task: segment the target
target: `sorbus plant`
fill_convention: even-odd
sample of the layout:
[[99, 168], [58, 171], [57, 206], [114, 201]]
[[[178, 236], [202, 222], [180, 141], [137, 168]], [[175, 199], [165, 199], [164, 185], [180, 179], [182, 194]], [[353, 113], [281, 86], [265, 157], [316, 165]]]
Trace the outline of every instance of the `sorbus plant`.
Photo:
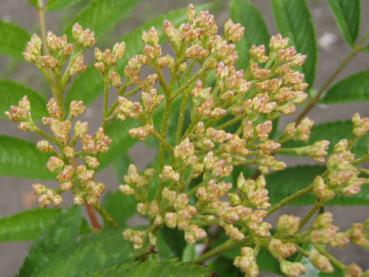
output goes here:
[[[26, 172], [25, 177], [55, 180], [58, 186], [49, 186], [40, 180], [32, 185], [41, 208], [0, 220], [0, 237], [16, 238], [12, 231], [20, 228], [26, 239], [41, 235], [32, 248], [20, 271], [20, 276], [172, 276], [233, 276], [237, 275], [258, 276], [264, 270], [288, 276], [315, 275], [333, 273], [349, 276], [368, 276], [358, 264], [343, 263], [332, 254], [332, 249], [354, 244], [369, 250], [369, 221], [354, 223], [347, 229], [341, 229], [334, 223], [333, 214], [325, 210], [326, 206], [345, 202], [368, 203], [367, 189], [369, 171], [364, 165], [369, 159], [367, 151], [369, 119], [355, 113], [338, 137], [323, 125], [314, 127], [314, 121], [306, 116], [319, 100], [328, 103], [357, 97], [350, 93], [350, 83], [362, 76], [356, 75], [331, 86], [338, 74], [357, 53], [365, 49], [366, 35], [356, 44], [357, 33], [351, 26], [358, 15], [347, 15], [338, 2], [344, 3], [353, 14], [359, 9], [359, 1], [329, 1], [345, 38], [352, 46], [352, 52], [319, 91], [313, 93], [315, 43], [306, 37], [314, 32], [305, 1], [273, 0], [273, 7], [281, 34], [268, 37], [260, 14], [248, 0], [233, 0], [231, 4], [231, 16], [220, 29], [213, 15], [208, 10], [196, 10], [193, 5], [177, 13], [168, 14], [175, 22], [166, 19], [155, 27], [142, 28], [141, 42], [131, 46], [119, 41], [110, 49], [101, 50], [95, 46], [97, 37], [93, 30], [76, 23], [62, 37], [45, 31], [43, 1], [37, 3], [40, 15], [41, 35], [33, 34], [23, 52], [24, 59], [35, 66], [43, 74], [52, 94], [42, 110], [34, 111], [33, 93], [26, 93], [4, 113], [22, 131], [35, 133], [41, 139], [35, 144], [18, 144], [37, 155], [25, 163], [43, 163], [49, 172]], [[99, 80], [96, 96], [102, 96], [101, 119], [98, 128], [92, 128], [84, 116], [90, 98], [76, 87], [83, 78], [92, 83]], [[119, 190], [102, 200], [107, 181], [97, 179], [97, 172], [111, 161], [123, 157], [126, 167]], [[155, 158], [146, 169], [128, 162], [126, 151], [135, 143], [141, 141], [157, 150]], [[281, 155], [293, 155], [310, 158], [320, 165], [291, 168], [281, 159]], [[313, 206], [303, 217], [281, 211], [284, 206], [298, 202]], [[137, 227], [127, 223], [134, 211], [146, 220]], [[278, 123], [280, 117], [297, 113], [296, 119], [282, 128]], [[72, 194], [74, 207], [61, 209], [70, 205], [63, 203], [67, 193]], [[20, 142], [4, 136], [1, 140], [11, 146], [7, 151]], [[266, 44], [257, 44], [257, 31], [260, 37], [267, 36]], [[94, 59], [87, 58], [86, 53], [94, 46]], [[80, 213], [80, 206], [85, 206], [88, 222]], [[302, 38], [294, 28], [301, 25]], [[277, 220], [270, 220], [270, 216], [278, 212]], [[96, 0], [87, 12], [100, 4]], [[304, 105], [301, 112], [296, 112], [297, 105]]]

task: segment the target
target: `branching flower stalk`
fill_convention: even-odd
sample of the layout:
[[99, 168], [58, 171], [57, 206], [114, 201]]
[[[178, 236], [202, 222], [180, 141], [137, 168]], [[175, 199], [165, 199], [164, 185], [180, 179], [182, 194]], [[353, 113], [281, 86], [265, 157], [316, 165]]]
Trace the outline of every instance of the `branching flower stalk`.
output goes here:
[[[322, 272], [333, 272], [333, 264], [345, 271], [346, 276], [361, 276], [362, 270], [356, 264], [344, 265], [328, 252], [327, 247], [342, 247], [351, 242], [367, 249], [369, 245], [369, 221], [355, 224], [348, 230], [339, 232], [329, 212], [323, 212], [313, 219], [320, 207], [337, 196], [351, 196], [360, 192], [362, 186], [368, 184], [368, 173], [361, 166], [368, 156], [355, 156], [350, 149], [369, 131], [369, 119], [353, 115], [353, 139], [343, 139], [333, 146], [333, 152], [328, 154], [329, 140], [323, 140], [303, 147], [289, 148], [282, 146], [289, 141], [308, 141], [313, 123], [308, 117], [288, 125], [280, 137], [271, 139], [272, 120], [293, 113], [298, 105], [306, 99], [304, 75], [299, 71], [306, 57], [297, 53], [281, 35], [272, 36], [268, 53], [263, 45], [250, 47], [250, 66], [244, 71], [235, 67], [238, 56], [235, 45], [243, 36], [244, 28], [228, 19], [224, 26], [224, 34], [220, 35], [213, 15], [206, 11], [196, 12], [191, 4], [187, 11], [188, 21], [178, 27], [166, 20], [162, 25], [165, 37], [173, 55], [159, 44], [159, 33], [154, 27], [142, 33], [144, 47], [141, 53], [130, 58], [121, 73], [116, 65], [124, 57], [125, 43], [116, 43], [112, 49], [101, 50], [95, 47], [95, 65], [104, 79], [102, 126], [91, 135], [87, 123], [77, 119], [87, 110], [82, 101], [73, 101], [66, 106], [65, 93], [68, 83], [87, 68], [83, 55], [95, 42], [94, 33], [76, 24], [73, 28], [73, 42], [68, 42], [66, 35], [59, 37], [49, 31], [44, 44], [38, 35], [33, 35], [24, 53], [25, 59], [33, 64], [44, 74], [50, 85], [52, 96], [47, 105], [48, 116], [40, 122], [35, 121], [30, 111], [31, 104], [26, 96], [6, 113], [11, 120], [18, 123], [21, 130], [34, 132], [42, 137], [37, 146], [40, 151], [50, 153], [47, 169], [55, 173], [59, 188], [53, 189], [39, 183], [32, 185], [41, 206], [60, 205], [63, 199], [62, 194], [69, 191], [74, 195], [74, 203], [96, 209], [108, 225], [119, 226], [99, 203], [106, 185], [95, 180], [100, 154], [107, 152], [112, 141], [105, 133], [104, 128], [113, 120], [134, 120], [140, 125], [129, 130], [129, 135], [142, 142], [150, 136], [155, 138], [159, 146], [157, 163], [142, 172], [134, 165], [130, 165], [120, 188], [123, 194], [133, 197], [137, 200], [137, 212], [150, 220], [148, 229], [125, 229], [123, 235], [136, 249], [156, 245], [156, 231], [165, 226], [183, 231], [187, 243], [192, 244], [206, 240], [208, 235], [208, 227], [215, 225], [223, 229], [228, 239], [222, 244], [195, 258], [195, 262], [201, 263], [234, 247], [241, 247], [240, 255], [233, 262], [247, 277], [260, 275], [256, 257], [261, 248], [270, 252], [280, 263], [281, 271], [288, 276], [299, 276], [307, 270], [302, 263], [289, 260], [292, 255], [298, 252], [310, 259], [311, 263]], [[270, 205], [264, 174], [286, 168], [286, 164], [275, 157], [279, 153], [290, 153], [309, 157], [326, 166], [326, 171], [314, 179], [313, 183], [276, 204]], [[316, 199], [316, 206], [302, 219], [293, 215], [281, 214], [273, 232], [271, 223], [266, 221], [267, 216], [305, 194], [312, 194]], [[235, 168], [247, 167], [258, 169], [261, 175], [254, 179], [241, 173], [234, 184], [230, 180]], [[174, 135], [169, 129], [173, 117], [176, 122]], [[314, 246], [308, 251], [302, 247], [308, 244]], [[43, 45], [50, 53], [42, 50]]]

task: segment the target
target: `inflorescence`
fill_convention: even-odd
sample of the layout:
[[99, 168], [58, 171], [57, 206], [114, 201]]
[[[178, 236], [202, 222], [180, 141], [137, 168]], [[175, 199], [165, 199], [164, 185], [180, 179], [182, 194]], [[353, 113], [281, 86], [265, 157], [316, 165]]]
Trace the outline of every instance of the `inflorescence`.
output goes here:
[[[31, 104], [26, 96], [6, 113], [11, 120], [18, 123], [21, 130], [35, 132], [44, 138], [36, 144], [39, 151], [51, 153], [46, 168], [55, 173], [59, 188], [53, 189], [41, 184], [33, 184], [41, 206], [60, 206], [63, 192], [73, 192], [75, 204], [93, 206], [98, 203], [106, 185], [93, 179], [99, 164], [99, 154], [107, 152], [112, 141], [104, 132], [104, 127], [112, 120], [133, 120], [139, 124], [128, 132], [131, 137], [143, 141], [149, 137], [155, 138], [159, 146], [158, 158], [153, 167], [141, 172], [134, 164], [130, 165], [120, 188], [123, 193], [137, 199], [137, 213], [150, 219], [150, 226], [145, 230], [126, 229], [123, 236], [137, 248], [156, 244], [156, 231], [161, 227], [176, 228], [184, 232], [185, 240], [190, 244], [207, 240], [209, 225], [222, 227], [227, 237], [241, 247], [240, 255], [235, 258], [234, 265], [248, 276], [260, 275], [256, 260], [260, 247], [268, 250], [280, 263], [281, 271], [288, 276], [299, 276], [307, 270], [301, 262], [293, 262], [287, 259], [297, 252], [307, 257], [320, 272], [333, 272], [334, 266], [344, 270], [347, 276], [359, 276], [363, 272], [356, 264], [344, 265], [327, 252], [326, 247], [342, 247], [350, 242], [369, 249], [369, 222], [353, 224], [347, 231], [338, 231], [329, 212], [320, 213], [310, 225], [303, 229], [309, 218], [302, 218], [292, 215], [281, 215], [274, 229], [266, 218], [285, 203], [270, 204], [264, 174], [286, 168], [286, 164], [276, 158], [276, 154], [287, 152], [309, 157], [326, 165], [326, 171], [317, 177], [304, 193], [314, 193], [318, 209], [336, 196], [351, 196], [357, 194], [369, 180], [359, 165], [369, 157], [358, 157], [351, 152], [352, 146], [369, 131], [369, 119], [354, 115], [352, 139], [339, 141], [328, 155], [329, 141], [323, 140], [304, 147], [284, 148], [283, 143], [290, 141], [308, 141], [314, 122], [307, 117], [298, 123], [289, 123], [281, 135], [273, 135], [273, 120], [296, 111], [296, 106], [307, 98], [304, 75], [299, 71], [306, 57], [297, 53], [281, 35], [272, 36], [268, 48], [263, 45], [252, 46], [249, 52], [249, 66], [244, 71], [236, 68], [238, 57], [235, 44], [243, 38], [244, 28], [228, 19], [224, 26], [224, 34], [220, 35], [214, 16], [207, 11], [197, 12], [191, 4], [187, 12], [188, 21], [177, 27], [169, 20], [164, 21], [163, 31], [171, 51], [161, 47], [158, 29], [152, 28], [142, 33], [143, 51], [127, 60], [124, 70], [120, 69], [125, 53], [125, 43], [116, 43], [112, 49], [101, 50], [96, 47], [94, 67], [101, 73], [104, 83], [103, 124], [93, 135], [88, 133], [88, 123], [76, 119], [87, 110], [82, 100], [65, 103], [65, 91], [72, 78], [85, 71], [84, 52], [95, 44], [94, 33], [76, 24], [73, 28], [73, 43], [68, 42], [66, 35], [58, 37], [49, 31], [45, 43], [37, 35], [33, 35], [24, 53], [24, 58], [35, 65], [45, 76], [52, 90], [52, 96], [47, 105], [48, 116], [40, 122], [51, 131], [47, 133], [32, 116], [30, 109]], [[236, 168], [245, 167], [256, 168], [259, 174], [253, 178], [240, 174], [234, 183], [231, 178]], [[171, 115], [176, 117], [176, 132], [169, 135]], [[109, 106], [108, 98], [114, 89], [117, 93], [115, 101]], [[311, 245], [307, 251], [300, 245]]]

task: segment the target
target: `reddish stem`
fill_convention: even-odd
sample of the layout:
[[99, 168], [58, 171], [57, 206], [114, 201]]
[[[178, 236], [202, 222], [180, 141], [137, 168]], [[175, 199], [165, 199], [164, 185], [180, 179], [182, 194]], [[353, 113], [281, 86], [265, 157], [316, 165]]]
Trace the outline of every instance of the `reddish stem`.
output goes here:
[[86, 207], [87, 214], [91, 224], [92, 228], [96, 230], [100, 230], [101, 228], [101, 224], [99, 222], [96, 212], [92, 206], [88, 205], [84, 206]]

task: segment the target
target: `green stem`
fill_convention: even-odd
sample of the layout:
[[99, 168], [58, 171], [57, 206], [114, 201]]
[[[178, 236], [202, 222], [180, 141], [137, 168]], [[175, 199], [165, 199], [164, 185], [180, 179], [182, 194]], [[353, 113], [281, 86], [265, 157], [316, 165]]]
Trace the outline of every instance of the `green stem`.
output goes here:
[[171, 93], [171, 90], [168, 85], [160, 69], [156, 69], [156, 74], [157, 72], [159, 82], [165, 93], [167, 97], [170, 97]]
[[44, 1], [42, 0], [37, 0], [37, 8], [39, 19], [39, 24], [42, 41], [43, 43], [42, 42], [43, 49], [45, 54], [48, 55], [49, 53], [46, 42], [46, 23], [45, 16]]
[[321, 202], [317, 202], [314, 206], [305, 216], [301, 221], [300, 224], [299, 229], [302, 229], [306, 224], [313, 216], [315, 213], [319, 211], [322, 206], [322, 204]]
[[[162, 123], [160, 131], [160, 137], [161, 137], [165, 140], [167, 136], [167, 133], [169, 125], [170, 113], [173, 100], [170, 96], [166, 100], [165, 108], [164, 109]], [[164, 164], [165, 154], [164, 150], [165, 146], [163, 143], [160, 143], [159, 156], [159, 160], [160, 170], [163, 168]]]
[[321, 246], [316, 244], [313, 244], [313, 245], [320, 253], [328, 258], [331, 262], [333, 264], [337, 267], [343, 271], [345, 270], [345, 265], [341, 262], [338, 260], [332, 255]]
[[42, 130], [37, 127], [34, 132], [44, 138], [54, 143], [58, 146], [61, 151], [63, 151], [64, 146], [55, 138], [49, 135]]
[[269, 215], [273, 213], [277, 210], [291, 202], [296, 199], [312, 191], [313, 187], [314, 186], [310, 185], [300, 190], [285, 198], [271, 207], [268, 211], [268, 215]]
[[103, 102], [103, 122], [105, 123], [108, 111], [109, 94], [110, 86], [108, 80], [105, 79], [104, 82]]
[[238, 241], [229, 240], [227, 241], [213, 249], [194, 259], [194, 262], [197, 263], [202, 263], [211, 258], [219, 254], [235, 247], [239, 245], [242, 242]]
[[[363, 49], [360, 42], [360, 44], [358, 45], [353, 47], [352, 51], [345, 57], [336, 69], [330, 76], [323, 84], [317, 93], [307, 104], [295, 121], [297, 125], [312, 109], [320, 100], [326, 90], [328, 89], [338, 76], [355, 57], [358, 53], [362, 51]], [[363, 38], [364, 42], [365, 42], [366, 34]]]
[[203, 68], [200, 70], [189, 79], [173, 93], [174, 97], [172, 98], [175, 98], [180, 95], [180, 93], [188, 87], [202, 75], [205, 70], [205, 68]]
[[158, 140], [160, 145], [161, 145], [165, 148], [171, 152], [173, 152], [173, 146], [168, 143], [164, 138], [165, 137], [162, 137], [158, 131], [154, 129], [152, 133], [153, 136]]
[[114, 219], [107, 211], [105, 208], [98, 203], [93, 207], [96, 209], [96, 210], [100, 215], [103, 219], [105, 223], [110, 225], [111, 226], [115, 228], [119, 228], [119, 225]]
[[218, 129], [224, 129], [231, 126], [237, 122], [243, 119], [241, 118], [243, 117], [236, 117], [224, 123], [219, 126], [218, 125]]
[[187, 104], [189, 99], [190, 94], [189, 91], [183, 95], [183, 97], [180, 108], [179, 114], [178, 123], [176, 131], [176, 144], [178, 144], [181, 137], [182, 132], [184, 123], [185, 116]]

